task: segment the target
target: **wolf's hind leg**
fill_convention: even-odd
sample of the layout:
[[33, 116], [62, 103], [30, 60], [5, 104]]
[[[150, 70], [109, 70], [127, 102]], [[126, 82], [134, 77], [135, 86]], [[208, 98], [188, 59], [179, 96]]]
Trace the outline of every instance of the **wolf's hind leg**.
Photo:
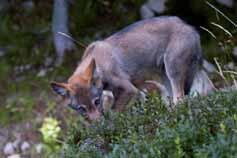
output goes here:
[[171, 83], [173, 94], [173, 101], [175, 105], [178, 101], [182, 100], [182, 99], [184, 96], [184, 81], [180, 80], [178, 83], [175, 79], [171, 79]]
[[190, 63], [189, 58], [186, 58], [186, 59], [179, 56], [178, 57], [173, 54], [167, 54], [164, 59], [165, 65], [165, 69], [166, 73], [171, 85], [172, 95], [173, 97], [173, 101], [175, 104], [184, 97], [185, 93], [185, 83], [188, 76], [188, 70], [187, 72]]

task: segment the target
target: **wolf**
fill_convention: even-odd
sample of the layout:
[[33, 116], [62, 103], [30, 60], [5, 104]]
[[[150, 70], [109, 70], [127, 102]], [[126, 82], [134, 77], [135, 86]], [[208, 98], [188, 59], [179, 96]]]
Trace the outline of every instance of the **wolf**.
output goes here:
[[203, 82], [200, 93], [206, 94], [213, 90], [210, 81], [203, 71], [201, 66], [203, 60], [199, 34], [193, 27], [187, 24], [179, 18], [175, 16], [163, 16], [139, 21], [130, 25], [114, 34], [102, 40], [91, 43], [86, 49], [77, 68], [66, 83], [51, 82], [51, 86], [54, 91], [65, 98], [70, 106], [78, 110], [89, 120], [98, 120], [103, 113], [102, 102], [102, 94], [104, 90], [112, 91], [114, 98], [113, 108], [118, 111], [123, 111], [127, 102], [136, 96], [140, 97], [144, 94], [140, 88], [144, 85], [147, 80], [153, 80], [163, 84], [169, 95], [173, 98], [173, 102], [176, 103], [181, 100], [185, 95], [190, 93], [191, 89], [199, 89], [192, 86], [194, 82]]

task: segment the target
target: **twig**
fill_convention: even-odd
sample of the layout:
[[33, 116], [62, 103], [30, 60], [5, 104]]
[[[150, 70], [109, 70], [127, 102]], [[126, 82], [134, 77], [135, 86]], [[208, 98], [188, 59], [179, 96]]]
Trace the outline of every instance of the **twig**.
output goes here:
[[72, 37], [66, 34], [67, 33], [60, 32], [56, 32], [59, 34], [70, 39], [79, 45], [84, 48], [86, 48], [86, 46], [81, 42], [76, 40]]
[[232, 74], [237, 75], [237, 72], [228, 70], [224, 70], [226, 71], [223, 71], [223, 73], [228, 73]]
[[229, 18], [222, 12], [213, 5], [207, 1], [206, 0], [206, 4], [212, 8], [217, 12], [220, 14], [227, 20], [236, 27], [237, 27], [237, 24], [234, 22]]
[[202, 26], [200, 26], [200, 28], [207, 32], [215, 39], [217, 39], [215, 35], [213, 34], [215, 33], [213, 33], [209, 30], [206, 28]]
[[233, 37], [231, 33], [226, 29], [222, 26], [214, 22], [211, 22], [211, 24], [221, 29], [222, 30], [231, 37]]
[[214, 58], [214, 60], [216, 64], [218, 69], [217, 73], [220, 75], [227, 85], [228, 85], [228, 83], [224, 75], [220, 65], [216, 58]]
[[216, 14], [217, 21], [220, 21], [220, 18], [217, 11], [215, 11], [215, 16]]

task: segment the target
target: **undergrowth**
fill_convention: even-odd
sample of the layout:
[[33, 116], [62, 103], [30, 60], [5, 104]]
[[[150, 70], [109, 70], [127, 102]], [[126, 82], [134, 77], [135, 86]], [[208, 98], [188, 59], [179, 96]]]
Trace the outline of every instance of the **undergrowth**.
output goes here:
[[124, 158], [149, 157], [147, 158], [160, 157], [198, 157], [202, 158], [209, 157], [236, 157], [237, 155], [237, 98], [237, 91], [231, 92], [218, 92], [207, 97], [199, 96], [195, 98], [190, 98], [186, 99], [171, 110], [163, 103], [158, 95], [154, 94], [150, 95], [149, 99], [145, 104], [137, 103], [126, 112], [122, 113], [116, 113], [112, 112], [108, 113], [102, 121], [98, 123], [94, 123], [88, 128], [83, 126], [83, 119], [79, 119], [79, 121], [71, 127], [66, 141], [63, 147], [63, 157], [68, 158], [89, 157], [98, 158], [103, 157]]

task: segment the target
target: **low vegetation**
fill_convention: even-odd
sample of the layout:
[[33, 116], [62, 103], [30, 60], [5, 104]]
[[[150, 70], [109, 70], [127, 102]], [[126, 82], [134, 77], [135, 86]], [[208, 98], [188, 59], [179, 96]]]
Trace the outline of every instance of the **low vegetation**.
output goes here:
[[158, 95], [154, 94], [150, 95], [149, 99], [145, 104], [137, 103], [129, 108], [128, 112], [120, 113], [108, 113], [100, 123], [94, 123], [88, 128], [83, 127], [83, 120], [79, 119], [78, 123], [73, 126], [68, 134], [68, 137], [63, 147], [63, 154], [65, 158], [91, 157], [95, 158], [106, 157], [121, 158], [127, 157], [131, 158], [142, 157], [176, 157], [198, 157], [202, 158], [209, 157], [237, 157], [237, 151], [237, 91], [231, 92], [219, 92], [206, 97], [201, 96], [186, 99], [175, 107], [168, 107], [163, 103]]

